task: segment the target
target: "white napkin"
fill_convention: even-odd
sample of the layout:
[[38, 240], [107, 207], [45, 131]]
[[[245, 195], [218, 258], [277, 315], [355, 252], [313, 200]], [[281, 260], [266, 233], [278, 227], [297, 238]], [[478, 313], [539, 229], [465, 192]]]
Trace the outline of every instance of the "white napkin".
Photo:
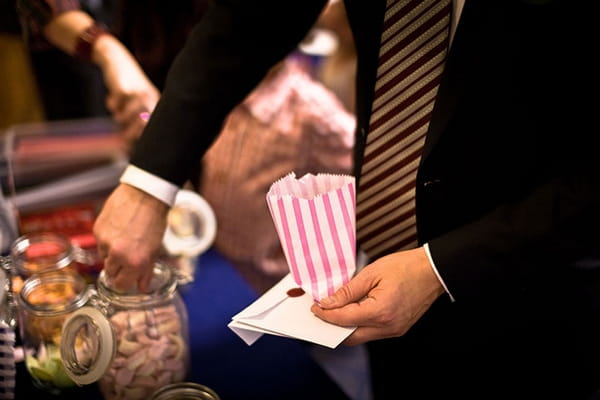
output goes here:
[[331, 348], [335, 348], [348, 336], [354, 331], [355, 327], [342, 327], [325, 322], [311, 313], [310, 308], [314, 301], [307, 292], [294, 298], [287, 293], [298, 288], [290, 273], [278, 283], [253, 303], [239, 313], [234, 316], [228, 326], [232, 330], [250, 346], [265, 333], [308, 341]]

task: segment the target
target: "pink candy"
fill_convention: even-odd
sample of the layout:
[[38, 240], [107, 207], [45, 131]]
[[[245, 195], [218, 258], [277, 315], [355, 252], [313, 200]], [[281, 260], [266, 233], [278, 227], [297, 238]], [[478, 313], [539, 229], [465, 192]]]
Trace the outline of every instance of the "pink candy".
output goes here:
[[167, 384], [185, 380], [188, 358], [187, 341], [183, 338], [182, 325], [175, 307], [171, 305], [147, 311], [121, 311], [114, 314], [110, 319], [117, 336], [118, 348], [110, 369], [99, 382], [100, 388], [106, 400], [139, 400], [149, 398], [155, 390]]

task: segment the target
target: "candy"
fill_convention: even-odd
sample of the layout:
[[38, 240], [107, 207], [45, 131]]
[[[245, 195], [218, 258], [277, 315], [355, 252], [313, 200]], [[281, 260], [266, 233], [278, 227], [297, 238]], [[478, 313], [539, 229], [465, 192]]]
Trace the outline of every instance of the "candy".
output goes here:
[[118, 400], [125, 399], [132, 400], [149, 398], [155, 390], [167, 384], [182, 381], [186, 376], [187, 354], [186, 342], [182, 336], [182, 323], [175, 307], [171, 305], [148, 310], [119, 311], [112, 315], [110, 319], [118, 342], [117, 351], [113, 359], [111, 367], [100, 381], [100, 388], [106, 400]]

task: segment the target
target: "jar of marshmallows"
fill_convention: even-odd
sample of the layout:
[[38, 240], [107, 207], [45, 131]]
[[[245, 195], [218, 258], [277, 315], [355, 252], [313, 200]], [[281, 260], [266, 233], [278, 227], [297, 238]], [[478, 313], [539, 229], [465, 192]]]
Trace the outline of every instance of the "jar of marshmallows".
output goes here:
[[167, 385], [185, 381], [189, 367], [188, 313], [177, 289], [177, 275], [172, 267], [162, 262], [156, 262], [149, 290], [144, 293], [136, 290], [122, 291], [115, 289], [103, 270], [99, 275], [88, 306], [75, 311], [65, 323], [62, 331], [61, 356], [67, 375], [80, 386], [97, 382], [105, 400], [124, 400], [149, 399], [158, 389]]

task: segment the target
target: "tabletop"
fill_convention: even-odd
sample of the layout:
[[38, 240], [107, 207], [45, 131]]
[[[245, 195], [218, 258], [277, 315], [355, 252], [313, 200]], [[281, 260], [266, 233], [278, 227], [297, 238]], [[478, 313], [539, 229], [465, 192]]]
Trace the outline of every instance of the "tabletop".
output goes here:
[[[224, 257], [214, 249], [210, 249], [197, 259], [193, 282], [178, 288], [188, 310], [191, 357], [191, 366], [188, 380], [208, 386], [217, 392], [223, 400], [251, 399], [272, 400], [314, 399], [347, 400], [347, 396], [311, 356], [309, 346], [306, 342], [272, 335], [265, 335], [252, 345], [248, 345], [227, 327], [231, 317], [253, 302], [258, 296]], [[55, 395], [42, 392], [34, 387], [22, 362], [17, 364], [16, 400], [76, 399], [101, 400], [101, 396], [95, 385], [84, 386]]]

